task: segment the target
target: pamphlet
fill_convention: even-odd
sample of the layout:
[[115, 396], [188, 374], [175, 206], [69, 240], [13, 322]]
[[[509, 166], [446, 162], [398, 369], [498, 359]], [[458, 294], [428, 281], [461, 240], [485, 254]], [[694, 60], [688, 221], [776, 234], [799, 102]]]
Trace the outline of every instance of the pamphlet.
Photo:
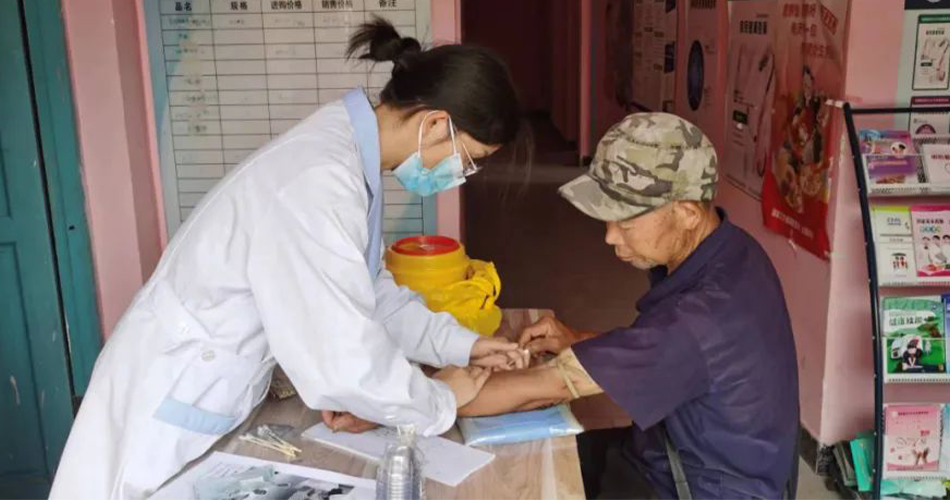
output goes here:
[[906, 205], [900, 205], [890, 206], [878, 205], [872, 207], [872, 224], [873, 236], [876, 248], [879, 278], [884, 282], [912, 281], [916, 279], [916, 269], [913, 234], [911, 226], [910, 207]]
[[886, 405], [885, 410], [885, 436], [884, 463], [886, 471], [937, 471], [939, 467], [941, 435], [941, 405]]
[[904, 155], [881, 155], [869, 154], [864, 156], [869, 179], [872, 184], [918, 184], [918, 177], [916, 165], [916, 156]]
[[906, 130], [894, 130], [864, 129], [859, 131], [859, 136], [861, 143], [861, 153], [867, 155], [892, 155], [897, 156], [917, 154], [910, 132]]
[[170, 482], [152, 496], [151, 500], [216, 500], [234, 498], [263, 498], [279, 500], [287, 500], [301, 498], [315, 498], [341, 500], [370, 500], [375, 498], [375, 484], [373, 480], [352, 477], [324, 470], [276, 462], [271, 462], [248, 457], [218, 452], [214, 453]]
[[937, 184], [950, 184], [950, 144], [923, 144], [922, 149], [923, 163], [926, 177], [928, 183]]
[[918, 277], [943, 277], [950, 276], [950, 205], [913, 205], [911, 209], [911, 216], [917, 273]]
[[946, 373], [945, 299], [940, 296], [923, 296], [921, 297], [887, 297], [882, 302], [882, 334], [884, 339], [886, 373], [890, 375], [901, 374]]

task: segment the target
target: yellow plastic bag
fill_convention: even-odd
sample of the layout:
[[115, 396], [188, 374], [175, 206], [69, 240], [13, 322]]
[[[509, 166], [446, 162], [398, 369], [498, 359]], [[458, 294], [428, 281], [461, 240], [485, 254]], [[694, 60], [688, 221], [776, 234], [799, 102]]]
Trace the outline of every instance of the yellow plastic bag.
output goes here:
[[501, 292], [500, 278], [493, 263], [472, 259], [465, 279], [426, 293], [427, 305], [434, 312], [449, 312], [462, 325], [484, 336], [492, 336], [500, 326], [503, 313], [495, 303]]

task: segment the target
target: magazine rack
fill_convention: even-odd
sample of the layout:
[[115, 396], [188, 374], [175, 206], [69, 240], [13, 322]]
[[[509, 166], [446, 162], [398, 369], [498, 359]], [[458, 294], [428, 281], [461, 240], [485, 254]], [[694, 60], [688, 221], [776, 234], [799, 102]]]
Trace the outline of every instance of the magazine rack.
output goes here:
[[[872, 324], [875, 416], [873, 466], [873, 498], [880, 499], [882, 479], [912, 478], [929, 479], [950, 479], [950, 472], [905, 472], [884, 474], [885, 384], [901, 383], [906, 384], [950, 384], [950, 374], [909, 374], [905, 376], [888, 376], [885, 365], [881, 318], [881, 289], [918, 287], [941, 293], [950, 292], [950, 278], [925, 278], [902, 280], [881, 280], [878, 273], [877, 256], [872, 220], [871, 205], [876, 202], [886, 203], [896, 197], [914, 200], [925, 200], [929, 197], [950, 197], [950, 184], [935, 184], [873, 185], [870, 181], [862, 154], [858, 128], [855, 124], [856, 116], [883, 123], [890, 119], [893, 125], [875, 128], [907, 129], [896, 122], [903, 118], [909, 119], [912, 114], [950, 114], [950, 106], [905, 107], [901, 108], [854, 108], [847, 102], [843, 107], [858, 186], [866, 249]], [[950, 136], [936, 135], [932, 136], [920, 136], [922, 142], [937, 142], [950, 144]], [[922, 165], [918, 162], [918, 172], [922, 171]]]

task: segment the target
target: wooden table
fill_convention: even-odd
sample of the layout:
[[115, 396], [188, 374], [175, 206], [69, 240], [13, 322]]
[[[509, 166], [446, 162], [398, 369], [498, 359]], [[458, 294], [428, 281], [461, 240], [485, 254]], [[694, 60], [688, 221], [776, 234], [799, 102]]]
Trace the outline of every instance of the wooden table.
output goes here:
[[[455, 489], [429, 480], [426, 486], [428, 499], [465, 499], [474, 500], [497, 499], [584, 499], [584, 494], [575, 439], [570, 436], [526, 443], [483, 447], [497, 456], [494, 461], [474, 474]], [[269, 399], [238, 429], [215, 446], [215, 450], [279, 462], [288, 461], [281, 454], [238, 440], [237, 437], [260, 424], [283, 424], [293, 426], [299, 433], [321, 422], [320, 413], [307, 408], [297, 396], [280, 402]], [[309, 441], [298, 439], [289, 440], [303, 450], [302, 456], [293, 462], [294, 464], [324, 469], [358, 477], [375, 478], [375, 464], [349, 454]], [[506, 310], [502, 326], [496, 335], [514, 339], [523, 327], [544, 316], [553, 316], [552, 311], [532, 310]], [[461, 442], [461, 436], [455, 427], [443, 436]]]

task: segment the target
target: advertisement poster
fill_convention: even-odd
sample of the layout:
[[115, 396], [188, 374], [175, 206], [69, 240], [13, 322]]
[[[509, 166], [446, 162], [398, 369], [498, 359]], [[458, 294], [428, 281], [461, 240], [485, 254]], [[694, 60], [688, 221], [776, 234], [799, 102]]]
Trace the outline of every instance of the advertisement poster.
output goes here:
[[770, 113], [774, 101], [775, 79], [775, 55], [772, 43], [772, 33], [778, 0], [733, 0], [729, 5], [730, 14], [729, 47], [727, 65], [726, 109], [727, 127], [725, 138], [725, 160], [720, 165], [727, 181], [755, 199], [760, 201], [763, 181], [767, 167], [770, 163], [769, 144], [771, 125]]
[[950, 73], [948, 73], [948, 66], [950, 62], [950, 15], [920, 15], [918, 19], [913, 80], [912, 90], [945, 90], [950, 89]]
[[831, 133], [831, 115], [834, 108], [825, 104], [828, 99], [840, 99], [844, 81], [844, 46], [849, 0], [780, 0], [773, 40], [776, 51], [776, 85], [770, 144], [772, 164], [766, 173], [762, 195], [763, 218], [766, 227], [789, 238], [803, 248], [825, 260], [829, 257], [830, 243], [827, 231], [828, 204], [830, 193], [830, 173], [835, 145]]
[[677, 24], [676, 0], [633, 0], [633, 58], [632, 95], [633, 101], [638, 107], [652, 111], [672, 111], [674, 102]]
[[679, 50], [679, 81], [676, 113], [707, 132], [721, 128], [725, 102], [722, 98], [725, 92], [725, 45], [728, 16], [727, 0], [688, 0], [685, 4], [685, 20], [686, 26], [683, 43]]
[[[927, 106], [946, 105], [950, 98], [950, 0], [904, 0], [904, 17], [897, 93], [895, 101], [898, 105]], [[906, 127], [913, 135], [950, 134], [950, 117], [945, 113], [922, 113], [898, 115], [896, 127]]]

